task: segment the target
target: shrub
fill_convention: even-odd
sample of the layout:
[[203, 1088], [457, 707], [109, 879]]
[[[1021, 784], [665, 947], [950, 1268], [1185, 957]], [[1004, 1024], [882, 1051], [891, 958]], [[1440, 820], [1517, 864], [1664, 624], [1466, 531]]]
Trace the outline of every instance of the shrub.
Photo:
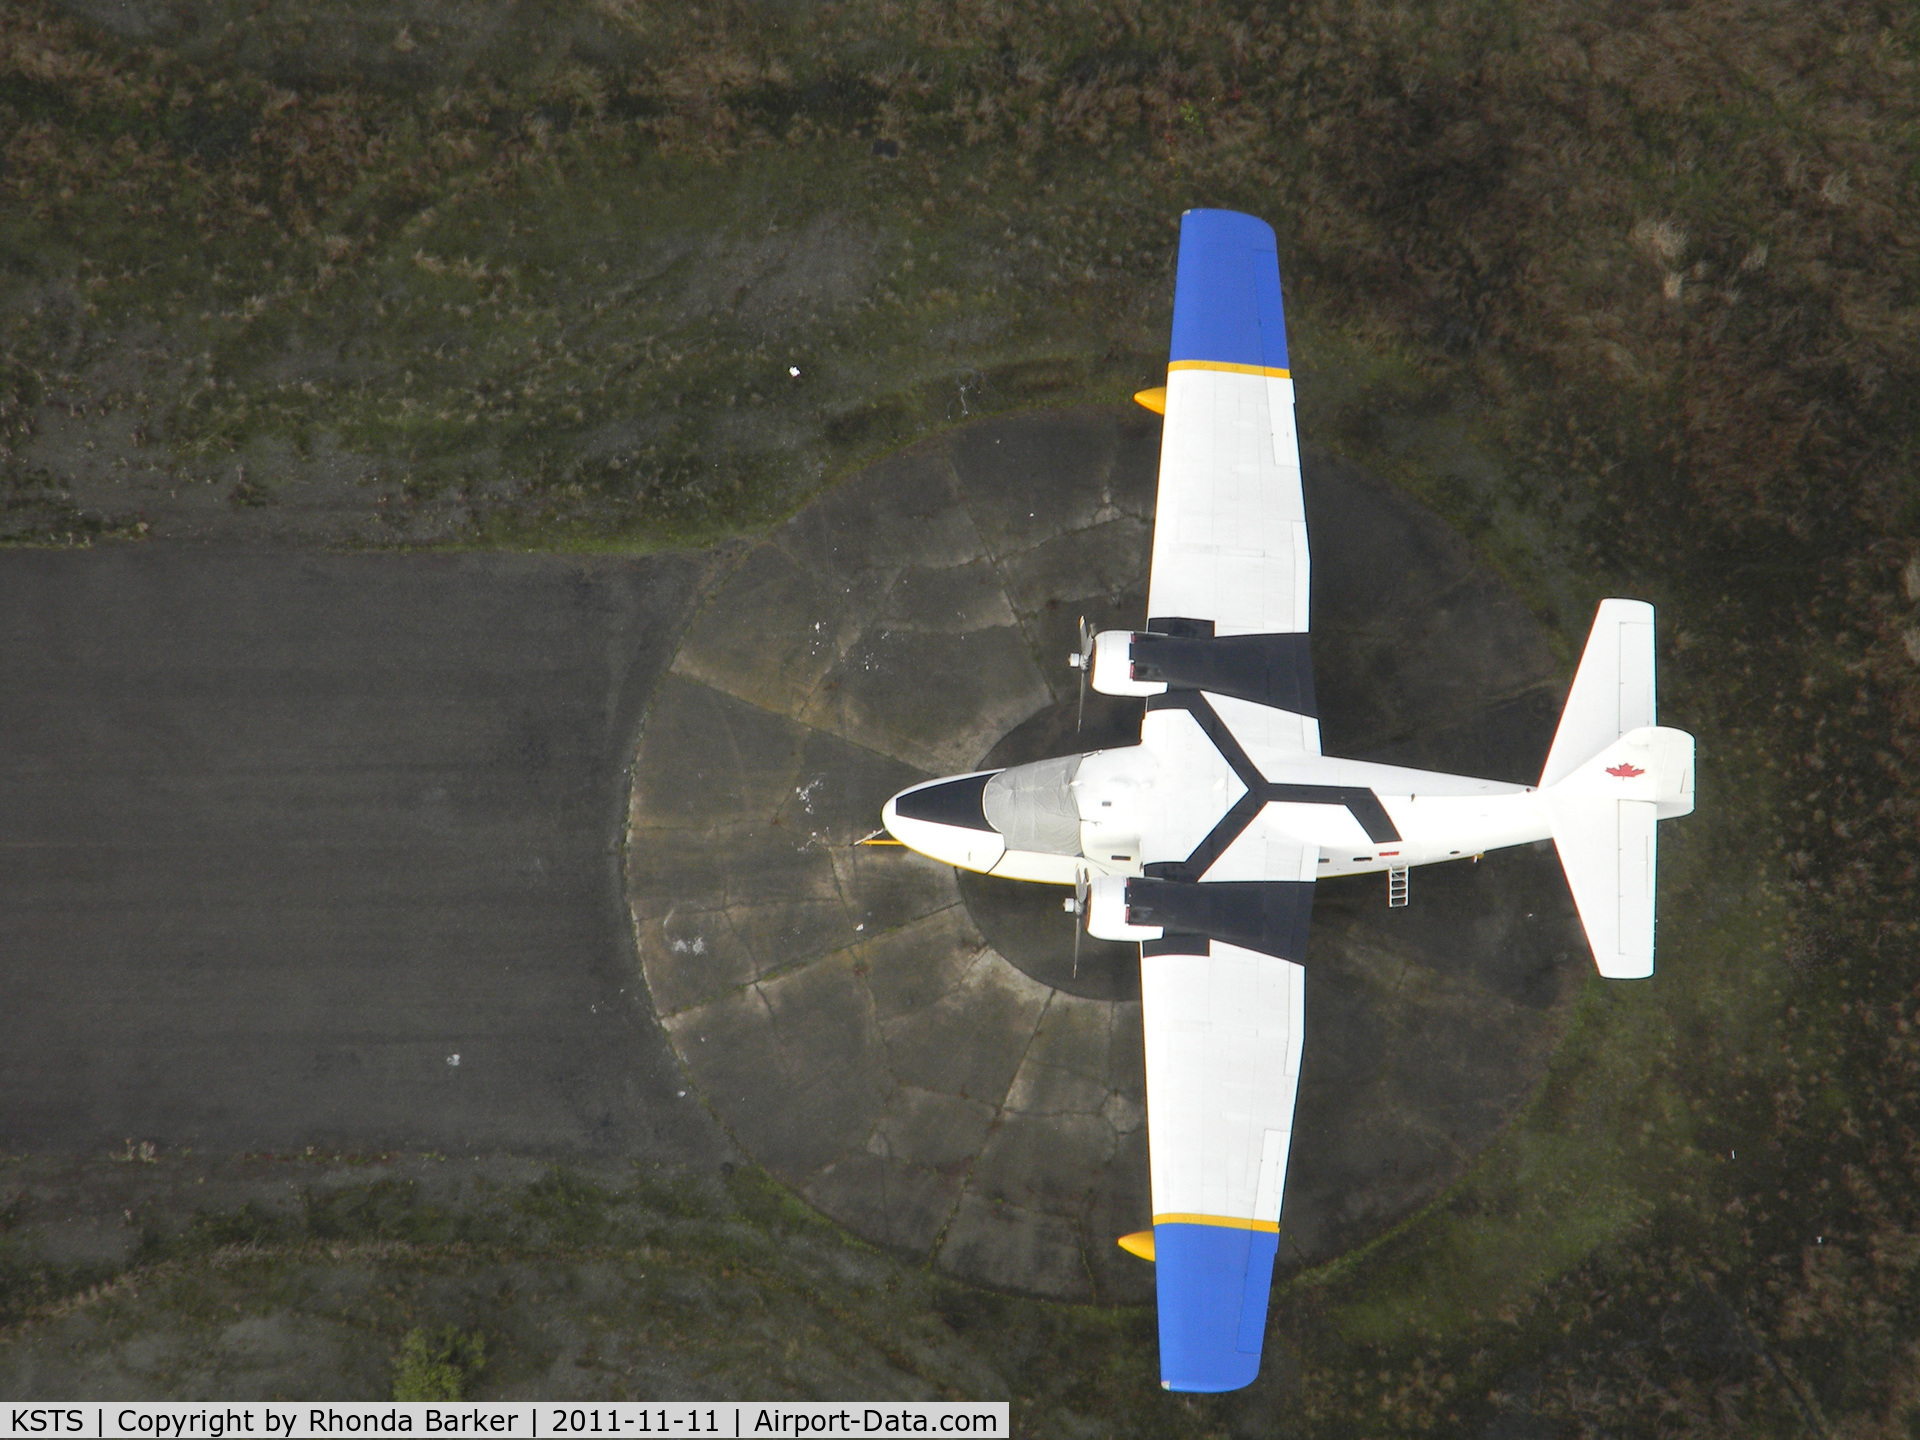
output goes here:
[[485, 1365], [485, 1343], [482, 1334], [464, 1332], [450, 1324], [435, 1331], [416, 1326], [403, 1337], [394, 1366], [393, 1398], [397, 1401], [455, 1400], [462, 1398], [468, 1384]]

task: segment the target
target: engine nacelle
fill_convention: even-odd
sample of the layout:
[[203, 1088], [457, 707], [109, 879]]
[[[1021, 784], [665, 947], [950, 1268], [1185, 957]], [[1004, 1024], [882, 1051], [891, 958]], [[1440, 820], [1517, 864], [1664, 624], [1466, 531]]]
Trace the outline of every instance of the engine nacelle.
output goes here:
[[1132, 675], [1132, 647], [1135, 636], [1131, 631], [1102, 631], [1095, 637], [1090, 678], [1091, 687], [1104, 694], [1129, 697], [1144, 697], [1163, 693], [1169, 688], [1165, 681], [1136, 681]]
[[1128, 922], [1126, 893], [1129, 877], [1104, 875], [1093, 878], [1091, 882], [1087, 919], [1087, 932], [1097, 938], [1113, 941], [1141, 941], [1163, 938], [1163, 927], [1134, 925]]

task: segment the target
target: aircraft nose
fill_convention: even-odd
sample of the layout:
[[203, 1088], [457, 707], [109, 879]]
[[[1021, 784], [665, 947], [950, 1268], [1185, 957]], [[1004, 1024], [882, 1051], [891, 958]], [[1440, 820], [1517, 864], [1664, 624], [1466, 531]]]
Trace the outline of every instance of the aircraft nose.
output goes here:
[[882, 818], [888, 832], [907, 846], [934, 859], [963, 868], [981, 871], [989, 870], [1005, 854], [1005, 840], [986, 818], [983, 799], [986, 785], [996, 772], [983, 772], [926, 783], [895, 795], [883, 808]]

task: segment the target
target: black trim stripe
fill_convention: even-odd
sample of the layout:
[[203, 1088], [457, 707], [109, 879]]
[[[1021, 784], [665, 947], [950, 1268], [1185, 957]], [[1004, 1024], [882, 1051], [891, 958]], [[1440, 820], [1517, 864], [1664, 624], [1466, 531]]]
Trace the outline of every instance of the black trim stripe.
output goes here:
[[1172, 934], [1204, 936], [1298, 962], [1304, 961], [1315, 888], [1313, 882], [1284, 881], [1187, 883], [1151, 878], [1137, 878], [1126, 881], [1126, 915], [1129, 925], [1160, 926]]
[[1194, 934], [1170, 933], [1157, 940], [1147, 940], [1140, 942], [1142, 960], [1164, 955], [1206, 955], [1210, 953], [1208, 936]]
[[1256, 791], [1250, 791], [1232, 806], [1184, 862], [1153, 862], [1143, 866], [1143, 874], [1178, 881], [1198, 881], [1204, 874], [1258, 816], [1265, 803]]
[[1369, 788], [1275, 783], [1268, 782], [1201, 692], [1172, 690], [1146, 699], [1147, 710], [1180, 709], [1189, 712], [1248, 792], [1228, 811], [1185, 862], [1157, 864], [1147, 867], [1148, 873], [1170, 879], [1197, 880], [1255, 819], [1263, 805], [1277, 801], [1344, 806], [1376, 845], [1402, 840], [1376, 793]]
[[1215, 635], [1215, 622], [1211, 620], [1169, 616], [1165, 617], [1149, 617], [1146, 624], [1147, 631], [1173, 637], [1197, 639], [1209, 639]]
[[1149, 631], [1135, 634], [1131, 644], [1132, 678], [1165, 683], [1173, 689], [1204, 691], [1317, 718], [1309, 635], [1304, 632], [1279, 632], [1204, 638]]
[[1265, 800], [1344, 805], [1375, 844], [1399, 841], [1401, 837], [1374, 791], [1365, 787], [1352, 787], [1273, 784], [1265, 786]]

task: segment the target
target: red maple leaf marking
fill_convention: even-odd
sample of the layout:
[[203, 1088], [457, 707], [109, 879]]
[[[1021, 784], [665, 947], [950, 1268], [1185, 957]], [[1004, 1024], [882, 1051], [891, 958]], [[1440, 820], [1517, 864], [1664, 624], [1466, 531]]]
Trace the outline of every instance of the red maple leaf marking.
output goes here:
[[1606, 774], [1622, 778], [1636, 777], [1645, 773], [1642, 768], [1624, 762], [1616, 766], [1607, 767]]

